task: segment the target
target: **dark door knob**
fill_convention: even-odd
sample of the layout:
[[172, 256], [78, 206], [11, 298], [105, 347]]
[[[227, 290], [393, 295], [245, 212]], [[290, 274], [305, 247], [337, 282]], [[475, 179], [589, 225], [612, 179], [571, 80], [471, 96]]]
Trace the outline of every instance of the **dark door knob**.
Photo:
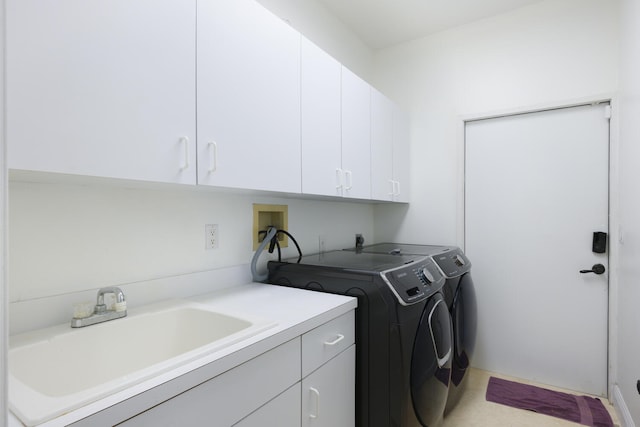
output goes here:
[[605, 268], [604, 265], [600, 264], [596, 264], [594, 265], [593, 265], [591, 270], [580, 270], [580, 273], [594, 273], [598, 275], [600, 275], [604, 273], [605, 272]]

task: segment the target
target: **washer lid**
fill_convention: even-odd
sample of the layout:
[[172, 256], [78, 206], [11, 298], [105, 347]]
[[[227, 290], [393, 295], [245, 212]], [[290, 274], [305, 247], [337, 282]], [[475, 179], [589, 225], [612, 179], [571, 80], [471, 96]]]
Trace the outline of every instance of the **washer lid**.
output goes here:
[[328, 271], [347, 272], [381, 279], [393, 293], [401, 305], [409, 305], [414, 304], [427, 298], [440, 290], [445, 283], [445, 279], [432, 258], [421, 255], [393, 255], [339, 250], [324, 253], [304, 256], [299, 261], [295, 258], [284, 260], [286, 263], [317, 267]]
[[[430, 256], [444, 252], [452, 249], [453, 247], [430, 245], [408, 244], [386, 242], [362, 247], [362, 252], [395, 255], [421, 255]], [[355, 249], [349, 247], [348, 251], [354, 251]]]
[[[331, 268], [361, 272], [372, 274], [376, 274], [414, 263], [425, 258], [419, 255], [413, 255], [397, 256], [384, 254], [366, 253], [359, 253], [340, 250], [311, 255], [303, 256], [300, 260], [299, 264], [312, 265]], [[296, 263], [297, 258], [291, 258], [284, 261], [291, 263]]]
[[[388, 242], [363, 247], [361, 252], [368, 253], [387, 254], [397, 256], [420, 255], [427, 256], [431, 256], [437, 264], [446, 278], [455, 278], [471, 270], [471, 263], [462, 250], [455, 246], [422, 245], [414, 244], [388, 243]], [[351, 252], [355, 249], [345, 249]]]

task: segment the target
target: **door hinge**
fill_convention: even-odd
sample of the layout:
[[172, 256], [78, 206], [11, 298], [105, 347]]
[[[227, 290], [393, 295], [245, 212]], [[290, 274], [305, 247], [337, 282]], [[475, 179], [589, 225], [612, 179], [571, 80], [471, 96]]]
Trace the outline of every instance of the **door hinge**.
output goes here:
[[611, 119], [612, 115], [612, 110], [611, 105], [607, 105], [605, 106], [604, 115], [606, 119]]

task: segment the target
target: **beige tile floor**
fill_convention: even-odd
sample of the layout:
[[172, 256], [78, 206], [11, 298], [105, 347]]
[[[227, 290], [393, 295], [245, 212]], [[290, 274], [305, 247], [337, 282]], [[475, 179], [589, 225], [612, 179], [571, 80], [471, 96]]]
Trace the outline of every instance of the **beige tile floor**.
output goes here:
[[[531, 384], [531, 382], [520, 380], [506, 376], [472, 368], [465, 392], [457, 406], [445, 418], [442, 427], [576, 427], [580, 424], [563, 420], [557, 418], [486, 401], [485, 397], [488, 381], [491, 375], [498, 377]], [[606, 399], [601, 399], [609, 411], [616, 426], [620, 424], [613, 408]], [[542, 387], [571, 393], [571, 392], [553, 387], [542, 385]]]

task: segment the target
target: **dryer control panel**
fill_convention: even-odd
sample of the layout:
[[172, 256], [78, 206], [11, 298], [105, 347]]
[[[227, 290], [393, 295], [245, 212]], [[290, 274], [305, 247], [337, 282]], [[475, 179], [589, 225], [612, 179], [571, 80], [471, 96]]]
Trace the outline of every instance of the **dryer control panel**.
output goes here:
[[418, 261], [402, 266], [398, 268], [382, 272], [381, 276], [390, 288], [402, 305], [409, 305], [421, 301], [439, 291], [445, 283], [445, 279], [434, 262], [431, 258], [426, 257]]
[[441, 271], [447, 279], [454, 278], [470, 271], [471, 267], [471, 263], [469, 260], [460, 248], [452, 248], [452, 249], [437, 255], [433, 256], [434, 261], [437, 263]]

